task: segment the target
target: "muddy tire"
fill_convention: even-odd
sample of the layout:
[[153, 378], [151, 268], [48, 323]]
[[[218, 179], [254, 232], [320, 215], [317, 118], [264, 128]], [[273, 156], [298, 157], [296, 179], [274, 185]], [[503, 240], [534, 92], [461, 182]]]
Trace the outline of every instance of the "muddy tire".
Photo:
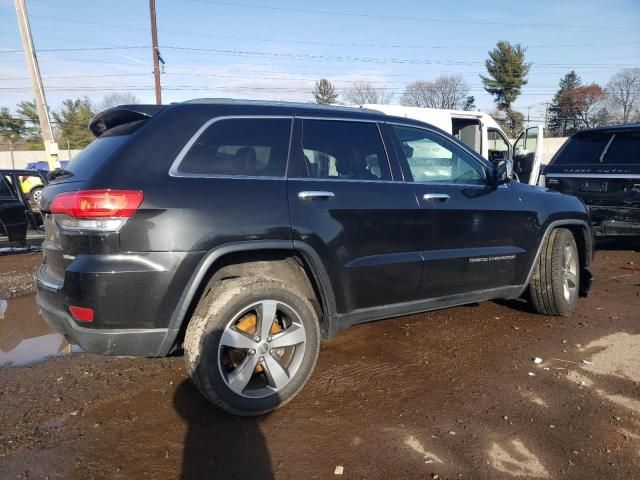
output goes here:
[[317, 314], [311, 302], [293, 286], [279, 280], [251, 277], [240, 277], [219, 282], [202, 297], [186, 330], [184, 346], [187, 369], [193, 381], [202, 394], [215, 405], [233, 414], [245, 416], [260, 415], [279, 408], [294, 398], [306, 383], [314, 368], [319, 351], [320, 335]]
[[548, 315], [569, 315], [575, 310], [578, 298], [580, 277], [580, 266], [577, 246], [572, 233], [568, 229], [559, 228], [552, 231], [542, 247], [529, 287], [532, 305], [537, 313]]

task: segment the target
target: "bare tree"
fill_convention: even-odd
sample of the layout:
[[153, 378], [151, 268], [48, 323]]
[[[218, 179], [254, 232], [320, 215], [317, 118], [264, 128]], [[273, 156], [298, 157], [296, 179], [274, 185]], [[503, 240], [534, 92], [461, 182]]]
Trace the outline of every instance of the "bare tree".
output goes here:
[[335, 88], [328, 79], [323, 78], [316, 82], [314, 88], [313, 93], [316, 103], [321, 104], [331, 104], [336, 102], [338, 95], [335, 91]]
[[469, 92], [469, 87], [461, 75], [442, 75], [431, 81], [417, 81], [407, 85], [400, 101], [401, 105], [432, 108], [449, 109], [463, 108]]
[[355, 82], [350, 88], [345, 91], [344, 96], [348, 103], [356, 105], [363, 104], [390, 104], [393, 95], [391, 92], [387, 92], [384, 88], [377, 88], [368, 82], [361, 81], [359, 82]]
[[622, 123], [627, 123], [631, 120], [634, 113], [640, 109], [640, 68], [624, 69], [617, 73], [611, 78], [606, 87], [606, 92], [608, 93], [610, 101], [615, 109], [620, 109], [621, 116], [620, 119]]
[[120, 93], [116, 92], [108, 95], [104, 97], [102, 101], [98, 106], [100, 111], [108, 109], [119, 105], [138, 104], [140, 103], [140, 99], [135, 95], [131, 93]]

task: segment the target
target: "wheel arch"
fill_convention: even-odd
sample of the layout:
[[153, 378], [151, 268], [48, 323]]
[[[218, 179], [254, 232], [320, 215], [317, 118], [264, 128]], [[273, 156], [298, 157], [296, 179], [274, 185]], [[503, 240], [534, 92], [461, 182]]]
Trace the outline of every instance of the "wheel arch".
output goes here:
[[[554, 229], [561, 228], [565, 228], [571, 231], [575, 239], [578, 250], [580, 262], [580, 268], [582, 272], [588, 273], [586, 269], [590, 266], [593, 252], [593, 240], [592, 229], [588, 222], [580, 219], [564, 219], [552, 221], [547, 225], [538, 245], [536, 254], [531, 263], [527, 277], [522, 289], [518, 296], [522, 295], [530, 283], [543, 246]], [[581, 296], [586, 295], [586, 291], [590, 285], [590, 275], [585, 279], [584, 286], [582, 279], [580, 287]]]
[[296, 276], [291, 262], [295, 262], [303, 271], [298, 273], [303, 275], [317, 300], [322, 338], [328, 340], [335, 334], [334, 321], [336, 310], [332, 287], [326, 271], [317, 253], [305, 242], [293, 241], [266, 240], [268, 241], [240, 242], [219, 246], [207, 252], [199, 262], [187, 283], [170, 319], [167, 335], [159, 348], [158, 356], [166, 355], [183, 335], [193, 310], [208, 286], [217, 281], [240, 276], [247, 271], [247, 265], [266, 264], [273, 261], [272, 267], [260, 265], [259, 270], [260, 274], [268, 276], [282, 274]]

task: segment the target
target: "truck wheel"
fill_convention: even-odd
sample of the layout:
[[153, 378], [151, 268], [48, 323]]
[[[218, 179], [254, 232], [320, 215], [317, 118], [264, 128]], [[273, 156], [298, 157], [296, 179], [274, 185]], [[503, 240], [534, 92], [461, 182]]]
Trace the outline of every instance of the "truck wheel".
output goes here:
[[317, 314], [310, 301], [293, 286], [277, 280], [252, 277], [242, 277], [222, 281], [208, 291], [199, 302], [186, 331], [184, 347], [188, 372], [201, 393], [213, 404], [233, 414], [247, 416], [263, 414], [280, 407], [292, 400], [305, 384], [313, 371], [319, 351], [320, 337]]
[[559, 228], [552, 231], [542, 248], [529, 286], [531, 301], [536, 312], [547, 315], [569, 315], [575, 310], [578, 298], [580, 279], [580, 271], [577, 245], [572, 233], [568, 229]]

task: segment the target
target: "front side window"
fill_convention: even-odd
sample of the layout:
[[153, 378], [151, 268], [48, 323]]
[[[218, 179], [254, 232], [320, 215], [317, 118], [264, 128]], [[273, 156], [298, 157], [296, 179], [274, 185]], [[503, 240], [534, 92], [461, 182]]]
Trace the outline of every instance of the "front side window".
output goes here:
[[333, 120], [303, 120], [302, 126], [301, 144], [295, 153], [298, 157], [299, 166], [293, 176], [304, 178], [355, 180], [390, 180], [388, 161], [376, 123]]
[[489, 129], [487, 133], [488, 135], [488, 152], [489, 160], [494, 161], [504, 159], [508, 159], [509, 155], [509, 145], [506, 139], [498, 130], [494, 129]]
[[191, 146], [177, 168], [178, 173], [206, 175], [284, 177], [288, 152], [292, 119], [274, 118], [235, 118], [215, 121], [206, 128]]
[[430, 131], [411, 127], [395, 126], [394, 129], [399, 140], [401, 148], [415, 182], [426, 183], [454, 183], [483, 185], [486, 181], [486, 172], [482, 165], [474, 158], [453, 142], [442, 136]]

